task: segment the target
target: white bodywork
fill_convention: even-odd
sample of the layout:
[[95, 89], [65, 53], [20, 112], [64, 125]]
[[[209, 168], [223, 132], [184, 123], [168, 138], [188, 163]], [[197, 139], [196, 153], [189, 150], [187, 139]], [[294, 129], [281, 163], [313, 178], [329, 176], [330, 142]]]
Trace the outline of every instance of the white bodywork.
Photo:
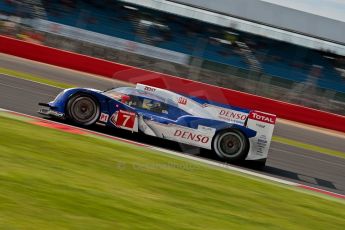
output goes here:
[[[256, 131], [257, 133], [255, 137], [249, 138], [250, 146], [246, 160], [256, 160], [268, 158], [267, 157], [274, 127], [276, 116], [271, 114], [255, 111], [245, 112], [209, 104], [201, 104], [191, 99], [167, 90], [141, 84], [137, 84], [136, 88], [150, 93], [173, 103], [181, 109], [194, 116], [222, 121], [234, 124], [241, 125]], [[216, 132], [214, 128], [199, 125], [197, 129], [194, 129], [174, 124], [164, 124], [151, 120], [146, 120], [141, 117], [136, 116], [134, 121], [135, 127], [132, 128], [132, 131], [136, 131], [140, 130], [148, 135], [155, 136], [166, 139], [207, 149], [212, 149], [212, 140]]]

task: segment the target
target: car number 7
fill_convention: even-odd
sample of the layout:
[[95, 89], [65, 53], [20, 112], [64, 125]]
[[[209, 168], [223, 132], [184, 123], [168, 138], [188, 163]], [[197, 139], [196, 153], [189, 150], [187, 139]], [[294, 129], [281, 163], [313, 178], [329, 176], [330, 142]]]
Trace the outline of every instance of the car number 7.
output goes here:
[[134, 125], [135, 125], [135, 121], [136, 117], [135, 113], [127, 111], [120, 110], [118, 113], [116, 120], [116, 125], [117, 127], [121, 127], [125, 129], [133, 129]]
[[[122, 126], [127, 127], [126, 124], [127, 124], [127, 123], [131, 117], [131, 115], [129, 115], [123, 114], [124, 119], [122, 125]], [[128, 128], [132, 128], [130, 127], [128, 127]]]

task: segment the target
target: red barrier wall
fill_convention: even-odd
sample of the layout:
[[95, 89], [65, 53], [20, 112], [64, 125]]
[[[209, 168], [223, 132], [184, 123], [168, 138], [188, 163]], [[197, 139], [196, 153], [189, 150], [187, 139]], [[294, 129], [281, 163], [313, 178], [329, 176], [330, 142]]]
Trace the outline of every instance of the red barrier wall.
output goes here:
[[141, 83], [167, 89], [184, 94], [196, 96], [204, 98], [221, 103], [225, 103], [246, 108], [259, 110], [275, 114], [281, 118], [345, 132], [345, 116], [338, 115], [288, 103], [257, 96], [237, 91], [214, 86], [181, 78], [116, 63], [83, 55], [78, 54], [18, 40], [11, 38], [0, 36], [0, 51], [4, 53], [59, 66], [72, 69], [100, 75], [132, 83]]

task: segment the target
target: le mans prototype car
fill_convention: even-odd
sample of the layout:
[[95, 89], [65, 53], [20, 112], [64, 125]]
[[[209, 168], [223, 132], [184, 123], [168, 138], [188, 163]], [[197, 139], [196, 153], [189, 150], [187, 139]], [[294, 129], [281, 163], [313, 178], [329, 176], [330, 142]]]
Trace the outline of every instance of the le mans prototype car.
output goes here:
[[65, 120], [84, 126], [88, 126], [96, 124], [118, 129], [123, 129], [170, 140], [180, 143], [211, 150], [222, 160], [230, 162], [242, 160], [249, 160], [264, 164], [267, 157], [275, 122], [276, 116], [271, 114], [239, 108], [207, 101], [199, 98], [185, 96], [166, 90], [137, 83], [136, 87], [123, 87], [102, 91], [86, 88], [75, 88], [63, 90], [52, 102], [38, 104], [45, 107], [39, 110], [40, 114]]

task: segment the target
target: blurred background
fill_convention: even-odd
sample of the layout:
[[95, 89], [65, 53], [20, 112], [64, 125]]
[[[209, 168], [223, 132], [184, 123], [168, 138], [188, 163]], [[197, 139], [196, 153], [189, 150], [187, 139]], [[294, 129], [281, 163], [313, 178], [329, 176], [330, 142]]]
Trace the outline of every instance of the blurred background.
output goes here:
[[136, 1], [124, 0], [0, 0], [0, 33], [9, 36], [28, 41], [156, 71], [271, 98], [345, 115], [345, 21], [340, 18], [333, 18], [258, 0], [226, 0], [204, 1], [189, 0], [181, 1], [147, 0]]

